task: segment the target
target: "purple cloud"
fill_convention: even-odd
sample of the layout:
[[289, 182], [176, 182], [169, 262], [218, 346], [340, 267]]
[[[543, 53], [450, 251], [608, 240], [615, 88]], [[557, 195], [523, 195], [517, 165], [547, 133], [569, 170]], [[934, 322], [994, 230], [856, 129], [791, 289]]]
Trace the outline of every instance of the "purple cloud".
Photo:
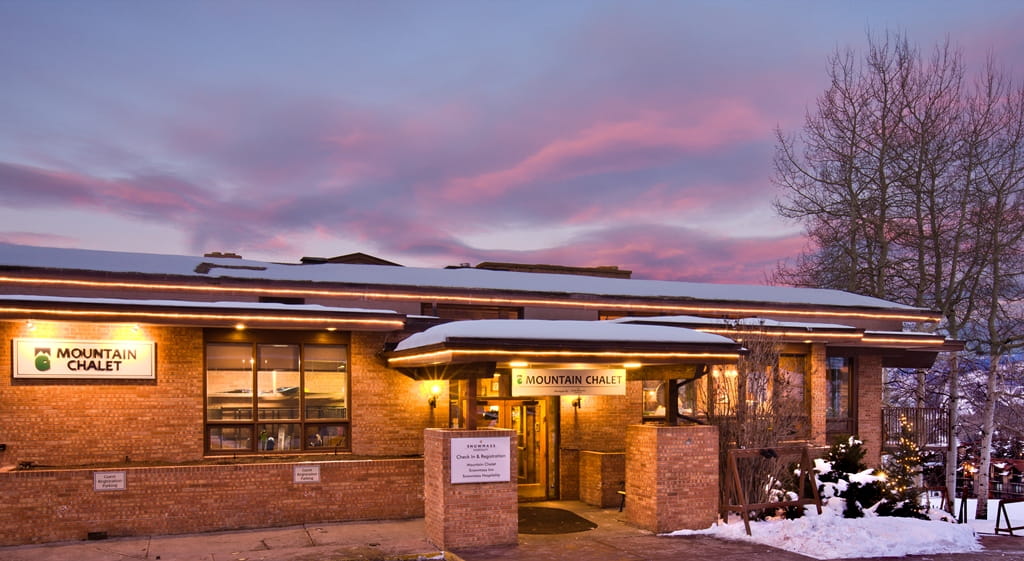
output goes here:
[[[616, 3], [561, 4], [513, 10], [485, 5], [408, 7], [415, 16], [401, 18], [377, 7], [323, 4], [300, 11], [255, 5], [240, 24], [234, 14], [187, 3], [173, 11], [140, 4], [98, 16], [70, 8], [57, 14], [25, 4], [8, 10], [8, 34], [0, 34], [0, 66], [10, 69], [9, 86], [0, 91], [0, 203], [42, 217], [52, 208], [101, 214], [112, 221], [141, 219], [185, 232], [186, 248], [152, 239], [153, 251], [234, 250], [282, 261], [359, 244], [397, 262], [446, 264], [492, 260], [623, 266], [640, 277], [762, 283], [766, 271], [803, 248], [803, 239], [770, 222], [772, 130], [777, 124], [794, 131], [825, 84], [825, 56], [838, 44], [863, 45], [866, 9], [849, 6], [828, 10], [752, 5], [739, 14], [732, 6], [663, 4], [627, 9]], [[1024, 52], [1018, 33], [1022, 9], [1002, 6], [1003, 13], [945, 7], [926, 13], [900, 5], [880, 10], [870, 25], [912, 24], [925, 34], [910, 37], [927, 45], [954, 23], [970, 48]], [[84, 228], [71, 240], [66, 232], [12, 232], [12, 239], [92, 243]], [[536, 231], [556, 231], [544, 250], [525, 250], [519, 238]], [[28, 31], [43, 23], [74, 42], [43, 41]]]

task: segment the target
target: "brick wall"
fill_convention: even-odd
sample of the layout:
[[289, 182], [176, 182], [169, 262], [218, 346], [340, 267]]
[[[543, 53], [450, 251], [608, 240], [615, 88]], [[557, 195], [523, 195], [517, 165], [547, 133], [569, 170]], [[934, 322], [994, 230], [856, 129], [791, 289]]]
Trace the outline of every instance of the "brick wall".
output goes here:
[[[21, 462], [60, 467], [98, 463], [123, 463], [126, 457], [132, 461], [182, 462], [200, 460], [204, 455], [203, 416], [203, 330], [196, 328], [144, 326], [58, 322], [36, 322], [31, 332], [25, 322], [0, 322], [0, 340], [7, 341], [7, 352], [0, 353], [0, 372], [11, 372], [11, 338], [58, 338], [88, 340], [144, 340], [156, 342], [156, 380], [15, 380], [10, 376], [0, 376], [0, 442], [7, 444], [7, 452], [0, 452], [0, 465], [14, 466]], [[362, 456], [422, 455], [422, 429], [446, 424], [444, 406], [432, 410], [427, 403], [429, 389], [426, 382], [418, 382], [386, 367], [377, 354], [383, 345], [383, 335], [372, 333], [353, 333], [350, 347], [352, 380], [352, 452]], [[446, 403], [446, 394], [438, 402]]]
[[[495, 545], [514, 544], [518, 543], [518, 487], [515, 475], [517, 442], [515, 431], [503, 429], [462, 430], [456, 429], [431, 429], [425, 431], [424, 440], [425, 444], [423, 486], [425, 527], [427, 539], [438, 548], [447, 549]], [[451, 479], [451, 441], [455, 438], [495, 438], [508, 439], [510, 451], [510, 482], [452, 484]]]
[[571, 449], [561, 448], [559, 454], [559, 494], [558, 498], [561, 500], [580, 500], [580, 479], [579, 460], [581, 452], [579, 450]]
[[588, 504], [601, 507], [617, 506], [621, 499], [617, 491], [622, 490], [625, 479], [625, 453], [610, 453], [587, 451], [581, 451], [579, 457], [579, 499]]
[[[626, 446], [626, 426], [642, 423], [642, 381], [628, 381], [626, 396], [582, 396], [582, 407], [576, 408], [570, 405], [575, 397], [560, 397], [560, 442], [559, 491], [561, 500], [574, 500], [582, 498], [579, 457], [583, 451], [622, 453]], [[617, 483], [621, 478], [612, 483]]]
[[90, 532], [106, 532], [109, 537], [186, 533], [338, 521], [415, 518], [423, 515], [423, 460], [408, 459], [320, 462], [320, 483], [293, 483], [293, 463], [133, 468], [110, 470], [126, 472], [126, 491], [93, 491], [93, 470], [35, 470], [0, 473], [0, 486], [4, 491], [4, 500], [0, 502], [0, 520], [4, 520], [0, 546], [85, 539]]
[[626, 515], [631, 523], [648, 530], [661, 533], [684, 529], [701, 529], [709, 527], [717, 520], [719, 509], [718, 445], [718, 428], [713, 426], [674, 426], [633, 425], [627, 428], [626, 468]]
[[[7, 342], [0, 354], [0, 396], [0, 442], [7, 443], [7, 451], [0, 453], [0, 465], [12, 466], [22, 462], [59, 466], [106, 462], [123, 462], [127, 457], [133, 461], [182, 461], [200, 459], [203, 454], [203, 355], [202, 330], [192, 328], [142, 326], [136, 329], [129, 325], [56, 322], [35, 322], [31, 331], [25, 322], [0, 322], [0, 340]], [[91, 340], [146, 340], [156, 342], [156, 380], [47, 380], [13, 379], [12, 374], [12, 338], [57, 338]]]
[[622, 452], [625, 448], [625, 426], [642, 423], [642, 381], [630, 381], [626, 383], [628, 393], [624, 396], [582, 396], [581, 407], [575, 408], [571, 404], [575, 397], [564, 396], [560, 398], [561, 438], [561, 447], [570, 449], [609, 452]]
[[882, 436], [882, 418], [883, 376], [880, 356], [857, 356], [856, 363], [857, 393], [857, 430], [859, 439], [863, 441], [866, 453], [863, 461], [870, 466], [880, 466], [881, 460]]
[[441, 384], [444, 393], [439, 397], [437, 409], [430, 409], [428, 402], [430, 382], [414, 380], [387, 367], [379, 355], [383, 347], [385, 334], [353, 332], [351, 349], [352, 375], [352, 453], [363, 455], [418, 455], [423, 453], [423, 431], [426, 427], [447, 427], [447, 384]]

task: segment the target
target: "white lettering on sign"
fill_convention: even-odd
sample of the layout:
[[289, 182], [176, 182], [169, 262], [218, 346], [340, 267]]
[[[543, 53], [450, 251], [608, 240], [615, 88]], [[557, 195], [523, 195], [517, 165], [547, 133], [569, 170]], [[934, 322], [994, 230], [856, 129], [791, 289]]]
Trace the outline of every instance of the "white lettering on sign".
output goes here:
[[126, 490], [126, 471], [111, 471], [99, 472], [93, 472], [94, 491], [122, 491]]
[[626, 371], [622, 369], [512, 369], [512, 395], [517, 397], [524, 396], [598, 395], [626, 395]]
[[90, 341], [47, 339], [15, 339], [14, 368], [13, 377], [18, 378], [93, 378], [116, 379], [155, 379], [155, 343], [151, 341]]
[[299, 484], [308, 483], [320, 483], [320, 465], [295, 465], [293, 468], [293, 483]]
[[506, 482], [511, 481], [511, 470], [510, 437], [501, 437], [477, 438], [451, 438], [450, 464], [451, 463], [451, 484]]

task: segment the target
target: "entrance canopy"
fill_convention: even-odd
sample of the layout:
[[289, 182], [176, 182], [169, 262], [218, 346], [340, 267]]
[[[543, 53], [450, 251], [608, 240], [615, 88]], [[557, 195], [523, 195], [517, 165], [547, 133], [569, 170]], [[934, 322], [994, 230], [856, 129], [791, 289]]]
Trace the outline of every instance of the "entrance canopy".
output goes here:
[[703, 364], [731, 364], [737, 361], [742, 351], [741, 344], [723, 336], [675, 327], [623, 324], [604, 321], [508, 320], [467, 320], [442, 324], [413, 335], [400, 342], [395, 349], [385, 355], [389, 366], [398, 369], [415, 378], [426, 379], [436, 377], [437, 367], [444, 365], [491, 365], [490, 369], [460, 368], [446, 369], [448, 378], [467, 378], [492, 375], [494, 366], [505, 368], [541, 365], [547, 367], [563, 367], [575, 365], [598, 365], [632, 369], [670, 365]]

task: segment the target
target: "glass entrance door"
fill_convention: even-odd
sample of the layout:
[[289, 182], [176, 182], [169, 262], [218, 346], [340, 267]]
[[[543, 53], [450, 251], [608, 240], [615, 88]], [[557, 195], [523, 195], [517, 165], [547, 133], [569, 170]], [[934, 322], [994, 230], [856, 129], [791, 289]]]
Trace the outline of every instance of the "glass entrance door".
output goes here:
[[489, 426], [511, 429], [517, 432], [517, 476], [520, 500], [544, 500], [550, 498], [548, 490], [553, 462], [550, 443], [553, 437], [551, 430], [554, 425], [549, 419], [550, 397], [530, 400], [490, 400], [478, 407], [478, 426]]

